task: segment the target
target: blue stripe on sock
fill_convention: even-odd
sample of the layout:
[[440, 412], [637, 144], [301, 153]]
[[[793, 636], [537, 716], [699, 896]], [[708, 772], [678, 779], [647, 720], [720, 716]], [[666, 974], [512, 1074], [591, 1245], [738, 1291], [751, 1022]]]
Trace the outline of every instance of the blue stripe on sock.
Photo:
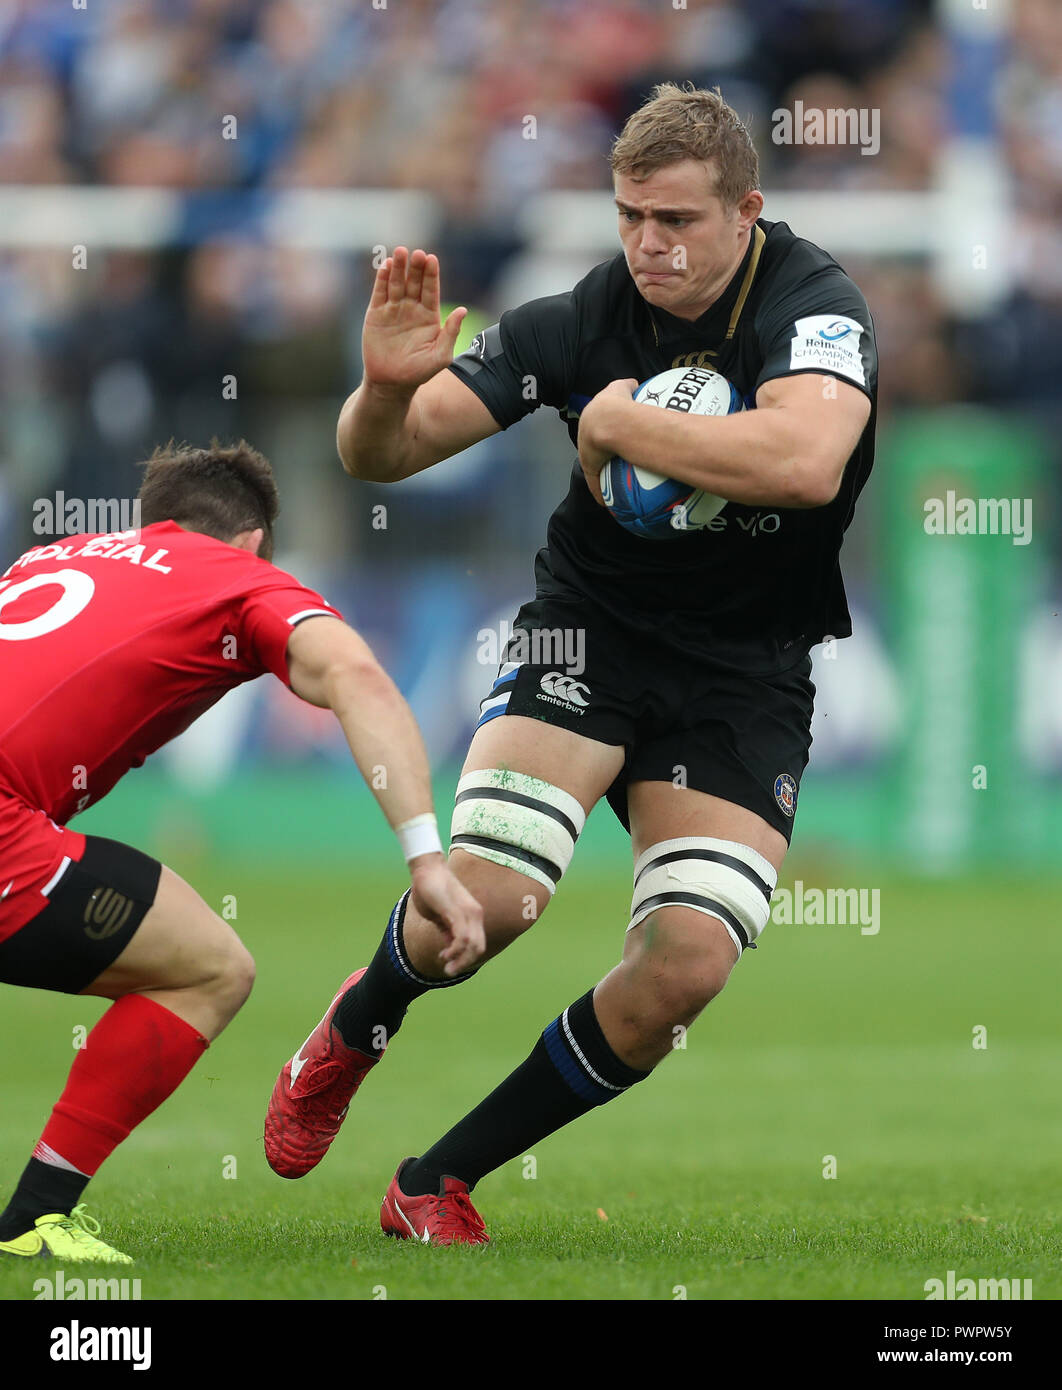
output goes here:
[[408, 890], [397, 902], [389, 918], [386, 933], [386, 939], [389, 957], [393, 966], [400, 977], [407, 982], [412, 978], [418, 978], [416, 973], [406, 959], [397, 939], [397, 919], [401, 908], [408, 895]]
[[473, 970], [461, 975], [438, 980], [434, 980], [421, 975], [411, 964], [399, 939], [396, 919], [403, 902], [408, 900], [410, 889], [399, 900], [390, 916], [385, 936], [389, 959], [398, 976], [407, 985], [418, 985], [425, 990], [444, 988], [463, 983], [477, 973]]
[[571, 1052], [561, 1030], [561, 1021], [558, 1017], [544, 1030], [543, 1037], [550, 1059], [565, 1082], [577, 1095], [595, 1105], [610, 1099], [617, 1093], [600, 1086], [589, 1076]]

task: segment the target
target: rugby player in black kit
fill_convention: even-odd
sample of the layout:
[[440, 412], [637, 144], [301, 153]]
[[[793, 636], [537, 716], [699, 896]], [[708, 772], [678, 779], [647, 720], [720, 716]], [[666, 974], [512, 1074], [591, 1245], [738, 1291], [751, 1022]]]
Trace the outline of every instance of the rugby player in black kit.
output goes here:
[[[439, 955], [446, 942], [404, 896], [370, 965], [346, 980], [322, 1021], [277, 1079], [266, 1122], [266, 1156], [282, 1176], [299, 1177], [323, 1157], [361, 1080], [376, 1063], [414, 997], [459, 983], [528, 928], [549, 903], [589, 811], [604, 794], [631, 834], [635, 865], [632, 912], [620, 964], [548, 1025], [527, 1059], [428, 1152], [401, 1165], [382, 1204], [384, 1231], [433, 1243], [486, 1243], [487, 1233], [467, 1194], [482, 1176], [647, 1076], [725, 983], [740, 954], [757, 943], [789, 839], [809, 746], [813, 696], [810, 647], [851, 630], [837, 554], [872, 461], [876, 374], [873, 324], [861, 293], [829, 254], [761, 215], [757, 157], [747, 130], [718, 93], [663, 85], [629, 120], [611, 153], [622, 254], [597, 266], [571, 291], [514, 308], [452, 361], [462, 308], [440, 323], [437, 258], [399, 247], [379, 270], [364, 327], [364, 381], [344, 405], [338, 428], [339, 454], [352, 477], [397, 483], [547, 405], [564, 418], [580, 458], [536, 562], [536, 596], [519, 611], [515, 628], [585, 631], [585, 667], [577, 673], [520, 660], [535, 643], [512, 647], [485, 699], [458, 789], [451, 836], [451, 867], [485, 909], [486, 955]], [[602, 506], [598, 473], [614, 455], [729, 499], [711, 528], [654, 541], [625, 532]], [[725, 417], [698, 417], [633, 402], [636, 384], [672, 366], [711, 367], [733, 382], [751, 409]]]

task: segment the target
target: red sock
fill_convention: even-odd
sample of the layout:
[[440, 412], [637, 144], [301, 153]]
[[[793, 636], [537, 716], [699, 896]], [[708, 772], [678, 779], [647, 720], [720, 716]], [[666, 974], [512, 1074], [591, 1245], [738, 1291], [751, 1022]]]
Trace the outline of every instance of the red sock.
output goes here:
[[[194, 1028], [165, 1007], [139, 994], [129, 994], [116, 1001], [95, 1025], [74, 1062], [64, 1092], [55, 1106], [37, 1147], [45, 1146], [84, 1175], [92, 1176], [117, 1145], [176, 1089], [209, 1044]], [[33, 1154], [48, 1161], [45, 1152]]]

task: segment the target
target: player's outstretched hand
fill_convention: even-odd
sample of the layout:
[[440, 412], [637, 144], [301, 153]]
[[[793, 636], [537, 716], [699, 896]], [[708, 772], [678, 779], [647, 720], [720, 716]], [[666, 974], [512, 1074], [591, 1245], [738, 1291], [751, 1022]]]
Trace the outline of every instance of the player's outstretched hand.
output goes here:
[[401, 246], [379, 267], [363, 328], [363, 369], [366, 382], [376, 387], [393, 387], [413, 391], [451, 363], [460, 326], [468, 311], [463, 306], [453, 309], [444, 323], [440, 323], [440, 282], [438, 257], [418, 249], [411, 252]]
[[421, 914], [436, 925], [448, 940], [440, 955], [446, 976], [453, 976], [467, 972], [483, 957], [486, 947], [482, 907], [452, 873], [445, 861], [432, 857], [420, 863], [414, 861], [411, 874], [411, 894], [414, 905]]

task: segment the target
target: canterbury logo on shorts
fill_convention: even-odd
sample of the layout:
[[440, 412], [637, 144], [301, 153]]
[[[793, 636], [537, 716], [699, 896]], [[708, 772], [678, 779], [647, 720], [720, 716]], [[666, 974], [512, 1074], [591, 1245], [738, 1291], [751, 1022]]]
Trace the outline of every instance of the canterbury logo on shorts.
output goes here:
[[86, 925], [85, 934], [93, 940], [102, 940], [120, 930], [126, 924], [133, 907], [133, 900], [109, 887], [104, 887], [94, 891], [86, 906], [83, 919]]
[[589, 705], [589, 690], [587, 686], [571, 677], [558, 672], [549, 672], [540, 679], [541, 693], [538, 698], [548, 700], [552, 703], [568, 705], [581, 711]]

